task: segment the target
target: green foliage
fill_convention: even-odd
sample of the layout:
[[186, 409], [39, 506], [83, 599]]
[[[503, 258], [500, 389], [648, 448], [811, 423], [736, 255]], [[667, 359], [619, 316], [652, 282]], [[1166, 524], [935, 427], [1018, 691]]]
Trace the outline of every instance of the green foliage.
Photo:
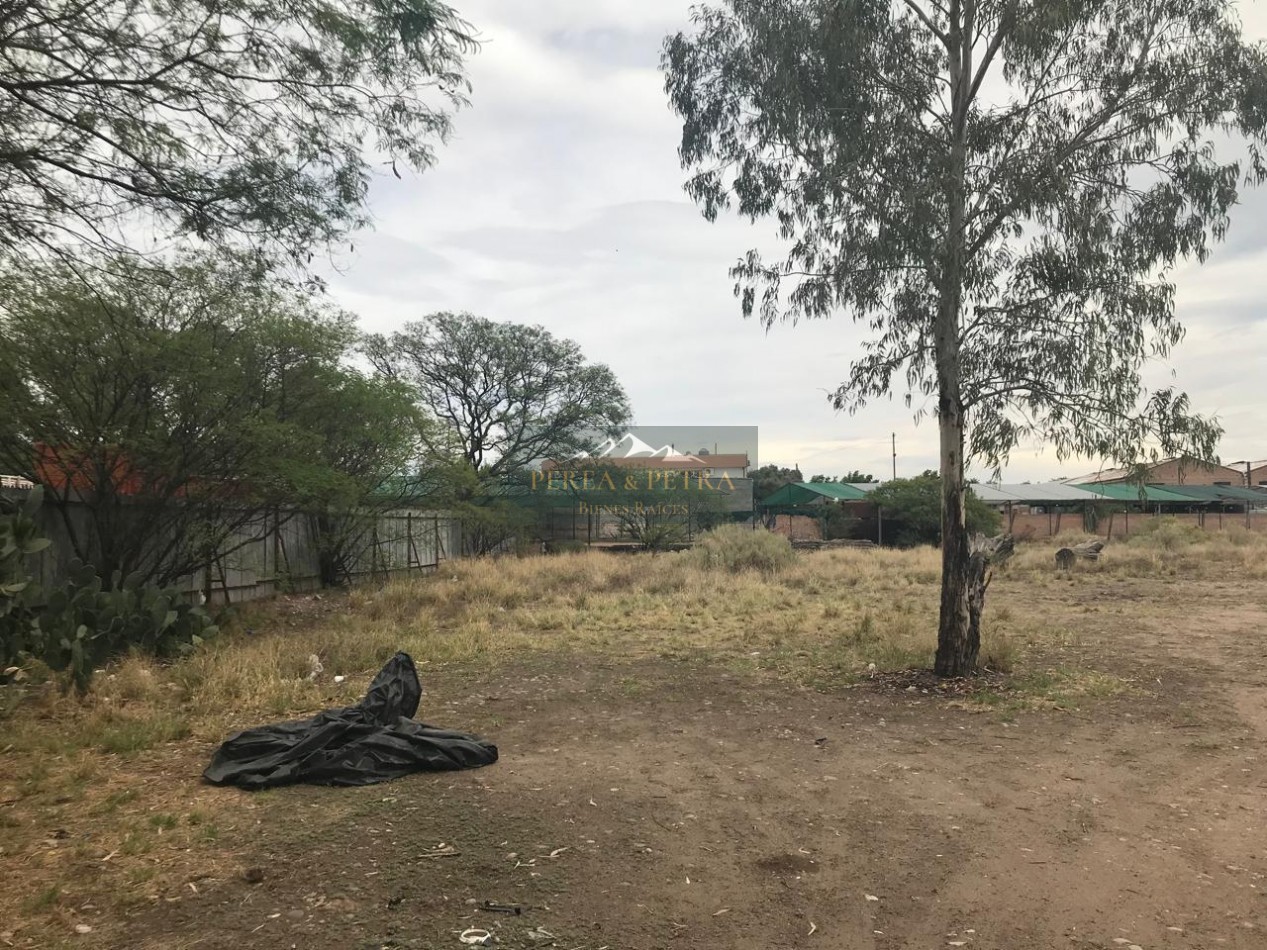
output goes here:
[[855, 537], [860, 521], [843, 506], [837, 503], [828, 503], [824, 508], [821, 524], [822, 535], [824, 540], [848, 539]]
[[[182, 715], [156, 711], [135, 719], [124, 716], [106, 724], [102, 729], [98, 745], [103, 752], [126, 756], [149, 749], [159, 744], [185, 738], [191, 733], [188, 722]], [[159, 828], [169, 828], [173, 826], [172, 817], [159, 814], [151, 817], [150, 821], [153, 826]]]
[[[747, 218], [773, 217], [789, 250], [786, 260], [769, 261], [753, 250], [732, 270], [744, 313], [771, 323], [845, 315], [877, 330], [832, 400], [851, 411], [900, 387], [921, 404], [932, 395], [942, 425], [967, 428], [966, 456], [999, 465], [1020, 441], [1046, 440], [1064, 457], [1076, 452], [1132, 462], [1149, 436], [1166, 455], [1189, 449], [1207, 458], [1219, 428], [1192, 414], [1186, 397], [1169, 389], [1147, 391], [1140, 373], [1147, 360], [1166, 355], [1181, 337], [1169, 275], [1183, 258], [1203, 259], [1224, 235], [1241, 183], [1258, 184], [1267, 174], [1261, 149], [1267, 129], [1267, 50], [1245, 42], [1235, 9], [1224, 1], [1085, 3], [958, 2], [842, 3], [830, 0], [725, 0], [694, 9], [693, 30], [667, 38], [663, 59], [668, 97], [683, 123], [680, 153], [691, 194], [710, 220], [731, 207]], [[1249, 150], [1227, 145], [1224, 134], [1244, 136]]]
[[223, 246], [243, 241], [310, 260], [312, 245], [331, 241], [364, 223], [371, 154], [422, 170], [434, 161], [433, 144], [448, 135], [451, 111], [465, 103], [464, 55], [476, 48], [472, 28], [441, 0], [313, 0], [299, 4], [271, 0], [105, 0], [69, 5], [48, 0], [6, 2], [0, 32], [0, 213], [0, 250], [64, 249], [67, 239], [126, 249], [129, 222]]
[[840, 477], [817, 474], [809, 479], [810, 483], [816, 483], [870, 484], [878, 481], [874, 477], [856, 470], [852, 470]]
[[701, 536], [686, 556], [703, 569], [728, 571], [736, 573], [751, 569], [772, 575], [792, 565], [796, 556], [787, 538], [765, 530], [739, 525], [724, 525]]
[[1240, 186], [1267, 181], [1267, 46], [1245, 43], [1235, 5], [1222, 0], [1112, 2], [723, 0], [693, 9], [693, 30], [666, 39], [663, 60], [670, 103], [684, 121], [679, 157], [690, 174], [686, 188], [710, 221], [732, 207], [748, 219], [773, 218], [786, 257], [770, 261], [751, 249], [731, 271], [743, 313], [769, 324], [844, 315], [874, 330], [831, 399], [836, 408], [854, 411], [897, 390], [937, 418], [944, 495], [943, 592], [936, 670], [941, 675], [968, 675], [976, 665], [981, 604], [963, 518], [965, 461], [976, 457], [998, 470], [1020, 443], [1050, 443], [1060, 459], [1079, 454], [1130, 464], [1149, 454], [1211, 456], [1222, 428], [1193, 412], [1185, 393], [1144, 385], [1146, 363], [1167, 356], [1182, 337], [1170, 276], [1185, 259], [1203, 260], [1226, 232]]
[[686, 542], [688, 537], [687, 527], [683, 522], [650, 516], [629, 515], [622, 518], [622, 534], [638, 544], [643, 550], [655, 552], [667, 551]]
[[546, 459], [563, 459], [588, 449], [594, 432], [611, 433], [627, 422], [630, 412], [625, 392], [607, 365], [587, 363], [575, 342], [557, 339], [542, 328], [490, 321], [470, 314], [435, 313], [388, 337], [369, 337], [364, 350], [380, 373], [408, 385], [418, 406], [441, 424], [422, 433], [431, 457], [447, 464], [460, 459], [485, 479], [524, 472], [531, 463]]
[[470, 500], [457, 502], [449, 507], [461, 526], [464, 549], [467, 554], [480, 556], [497, 551], [532, 533], [536, 524], [536, 519], [533, 511], [509, 499], [490, 494], [485, 494]]
[[36, 518], [41, 499], [38, 487], [21, 507], [0, 500], [0, 614], [0, 678], [8, 678], [33, 659], [56, 672], [66, 672], [77, 689], [87, 690], [94, 668], [110, 658], [133, 649], [163, 658], [186, 653], [218, 631], [206, 612], [185, 602], [177, 591], [141, 586], [139, 575], [116, 577], [107, 591], [95, 571], [78, 560], [70, 563], [67, 583], [46, 592], [32, 582], [26, 559], [49, 545], [39, 533]]
[[[28, 569], [29, 558], [48, 547], [51, 541], [41, 535], [37, 520], [39, 510], [42, 503], [43, 491], [37, 486], [20, 505], [0, 494], [0, 624], [19, 607], [32, 579]], [[0, 669], [7, 665], [4, 648], [0, 648]]]
[[111, 589], [104, 589], [100, 577], [88, 566], [76, 560], [70, 565], [68, 582], [47, 592], [44, 602], [37, 606], [34, 591], [22, 608], [0, 619], [0, 641], [7, 665], [35, 658], [56, 672], [66, 672], [79, 692], [87, 691], [94, 669], [109, 659], [133, 650], [165, 658], [185, 654], [218, 632], [213, 620], [202, 608], [185, 602], [178, 591], [140, 585], [138, 576], [115, 578]]
[[250, 528], [276, 507], [298, 506], [328, 517], [320, 535], [325, 559], [336, 565], [350, 545], [337, 517], [362, 505], [415, 455], [419, 416], [403, 386], [365, 377], [347, 365], [358, 336], [352, 319], [244, 257], [188, 256], [169, 263], [100, 258], [91, 288], [69, 264], [30, 268], [0, 276], [0, 402], [7, 410], [0, 422], [0, 469], [48, 485], [47, 502], [77, 516], [64, 518], [74, 553], [106, 578], [140, 571], [147, 582], [163, 584], [202, 568], [234, 533]]
[[[909, 547], [924, 544], [940, 544], [941, 488], [940, 476], [935, 472], [927, 471], [915, 478], [890, 480], [873, 491], [868, 499], [882, 509], [883, 525], [883, 540], [886, 545]], [[969, 491], [966, 503], [967, 530], [971, 534], [980, 533], [990, 536], [997, 534], [1001, 524], [1001, 516]]]
[[463, 554], [481, 556], [503, 550], [510, 546], [519, 547], [534, 535], [538, 516], [533, 497], [526, 487], [514, 476], [496, 479], [483, 475], [463, 460], [450, 461], [433, 461], [424, 473], [412, 481], [414, 491], [426, 499], [429, 506], [451, 512], [461, 527]]

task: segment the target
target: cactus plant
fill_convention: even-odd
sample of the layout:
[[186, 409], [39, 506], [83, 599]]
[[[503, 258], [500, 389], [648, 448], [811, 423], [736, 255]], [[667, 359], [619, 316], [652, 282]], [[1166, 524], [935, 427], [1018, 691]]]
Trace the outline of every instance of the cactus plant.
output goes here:
[[32, 583], [26, 559], [47, 547], [50, 541], [40, 536], [36, 516], [41, 500], [38, 487], [25, 504], [0, 513], [0, 677], [10, 675], [28, 658], [38, 659], [55, 671], [66, 672], [77, 691], [87, 691], [95, 667], [109, 659], [133, 649], [165, 658], [186, 653], [217, 632], [215, 622], [202, 608], [185, 602], [179, 591], [140, 585], [137, 574], [125, 578], [116, 574], [107, 589], [92, 567], [76, 559], [69, 564], [65, 583], [45, 593]]

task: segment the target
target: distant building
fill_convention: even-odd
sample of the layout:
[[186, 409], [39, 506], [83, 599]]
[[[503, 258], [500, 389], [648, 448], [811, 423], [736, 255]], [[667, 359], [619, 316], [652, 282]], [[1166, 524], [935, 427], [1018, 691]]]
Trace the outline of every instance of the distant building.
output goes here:
[[[1159, 485], [1240, 486], [1245, 484], [1245, 470], [1202, 461], [1194, 458], [1172, 458], [1144, 467], [1144, 484]], [[1064, 480], [1066, 484], [1121, 484], [1133, 482], [1138, 478], [1129, 468], [1103, 470], [1086, 475]], [[1267, 470], [1267, 463], [1260, 463]], [[1251, 471], [1251, 484], [1258, 484], [1253, 481]], [[1267, 474], [1260, 476], [1267, 480]]]
[[597, 465], [628, 469], [690, 472], [708, 478], [728, 477], [732, 479], [747, 478], [750, 460], [746, 453], [720, 454], [616, 457], [578, 458], [565, 461], [545, 460], [541, 466], [543, 472], [558, 470], [581, 471], [588, 465]]

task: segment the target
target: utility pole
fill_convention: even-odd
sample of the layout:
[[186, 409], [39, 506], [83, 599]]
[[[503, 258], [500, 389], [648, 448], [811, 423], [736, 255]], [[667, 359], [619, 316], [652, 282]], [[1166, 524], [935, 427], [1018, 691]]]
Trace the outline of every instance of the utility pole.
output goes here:
[[892, 432], [892, 476], [895, 481], [896, 479], [896, 434]]

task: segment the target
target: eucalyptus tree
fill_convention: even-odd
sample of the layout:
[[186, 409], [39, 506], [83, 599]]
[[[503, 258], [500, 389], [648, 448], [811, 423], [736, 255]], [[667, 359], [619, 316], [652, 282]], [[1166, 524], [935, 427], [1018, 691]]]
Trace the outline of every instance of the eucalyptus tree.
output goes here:
[[1173, 269], [1186, 258], [1202, 260], [1225, 233], [1240, 188], [1265, 178], [1261, 150], [1267, 113], [1267, 54], [1245, 41], [1233, 6], [1223, 0], [729, 0], [693, 9], [693, 30], [667, 38], [663, 58], [668, 96], [684, 123], [679, 157], [690, 174], [686, 188], [710, 221], [730, 207], [751, 219], [773, 218], [787, 253], [772, 261], [752, 250], [732, 270], [743, 312], [771, 323], [844, 314], [873, 331], [832, 398], [837, 408], [853, 411], [898, 388], [920, 414], [932, 407], [939, 428], [943, 570], [936, 672], [963, 676], [975, 667], [988, 565], [972, 552], [965, 522], [965, 459], [976, 459], [998, 470], [1022, 440], [1051, 443], [1061, 458], [1077, 453], [1134, 462], [1144, 450], [1212, 455], [1220, 429], [1194, 412], [1183, 392], [1145, 387], [1141, 373], [1149, 358], [1165, 357], [1183, 336], [1174, 312]]

